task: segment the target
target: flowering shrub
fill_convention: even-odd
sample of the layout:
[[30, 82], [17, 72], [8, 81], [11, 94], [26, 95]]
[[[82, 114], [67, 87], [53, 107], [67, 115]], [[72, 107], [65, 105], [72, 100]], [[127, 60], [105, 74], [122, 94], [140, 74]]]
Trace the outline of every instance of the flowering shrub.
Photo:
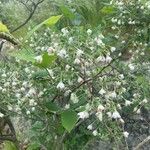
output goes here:
[[[150, 93], [150, 79], [149, 75], [150, 71], [149, 54], [149, 20], [147, 19], [149, 14], [149, 2], [137, 1], [135, 3], [123, 1], [111, 1], [108, 7], [102, 8], [107, 14], [111, 7], [116, 9], [112, 16], [110, 11], [110, 20], [106, 21], [106, 25], [93, 28], [89, 26], [83, 26], [66, 27], [59, 30], [46, 28], [44, 32], [35, 32], [33, 36], [28, 40], [22, 50], [15, 54], [16, 59], [10, 58], [9, 62], [0, 70], [1, 76], [0, 86], [1, 98], [0, 104], [3, 108], [10, 116], [23, 115], [26, 120], [30, 120], [31, 130], [28, 135], [28, 139], [31, 144], [30, 147], [41, 147], [46, 149], [57, 148], [61, 149], [63, 147], [69, 149], [69, 138], [75, 139], [79, 136], [75, 134], [78, 129], [81, 135], [86, 135], [87, 140], [95, 136], [105, 140], [112, 139], [116, 142], [121, 140], [124, 136], [125, 140], [131, 134], [125, 129], [126, 120], [134, 114], [139, 114], [142, 108], [150, 109], [148, 102], [150, 98], [149, 91]], [[0, 113], [0, 119], [6, 114]]]

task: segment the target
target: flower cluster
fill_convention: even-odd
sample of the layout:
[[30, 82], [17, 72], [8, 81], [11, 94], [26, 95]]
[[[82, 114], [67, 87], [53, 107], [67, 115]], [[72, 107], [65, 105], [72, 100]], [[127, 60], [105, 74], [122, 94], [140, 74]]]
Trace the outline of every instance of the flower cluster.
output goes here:
[[[111, 19], [109, 30], [111, 34], [104, 29], [96, 28], [97, 32], [91, 28], [89, 29], [85, 29], [78, 27], [74, 27], [70, 29], [66, 27], [61, 29], [60, 31], [54, 31], [50, 29], [46, 29], [44, 34], [41, 36], [36, 33], [28, 42], [30, 46], [35, 51], [36, 55], [35, 59], [37, 64], [40, 64], [44, 61], [42, 56], [43, 52], [49, 55], [55, 54], [57, 58], [50, 67], [42, 68], [38, 68], [38, 65], [28, 63], [26, 64], [18, 59], [13, 63], [15, 64], [14, 69], [8, 69], [7, 66], [0, 71], [1, 76], [0, 87], [1, 100], [0, 105], [5, 105], [8, 113], [14, 112], [19, 114], [23, 113], [26, 117], [41, 121], [48, 120], [49, 114], [53, 114], [53, 121], [56, 121], [56, 113], [59, 117], [61, 111], [73, 109], [77, 114], [79, 120], [85, 122], [86, 128], [95, 136], [100, 136], [107, 137], [109, 134], [111, 129], [113, 129], [115, 136], [119, 136], [120, 134], [126, 138], [129, 136], [129, 132], [121, 128], [125, 125], [124, 110], [129, 109], [131, 114], [129, 115], [140, 113], [140, 109], [146, 105], [150, 99], [149, 90], [150, 92], [149, 80], [150, 66], [149, 59], [146, 54], [148, 49], [148, 44], [147, 40], [143, 40], [139, 37], [144, 36], [145, 32], [142, 28], [147, 22], [140, 22], [141, 17], [133, 16], [130, 11], [134, 12], [134, 9], [138, 9], [140, 13], [148, 13], [147, 9], [149, 9], [150, 5], [148, 2], [141, 5], [142, 2], [138, 1], [135, 3], [123, 1], [111, 1], [110, 4], [117, 8], [118, 12]], [[60, 109], [58, 112], [54, 106], [48, 106], [52, 103], [57, 105]], [[0, 118], [4, 117], [4, 113], [0, 113]]]

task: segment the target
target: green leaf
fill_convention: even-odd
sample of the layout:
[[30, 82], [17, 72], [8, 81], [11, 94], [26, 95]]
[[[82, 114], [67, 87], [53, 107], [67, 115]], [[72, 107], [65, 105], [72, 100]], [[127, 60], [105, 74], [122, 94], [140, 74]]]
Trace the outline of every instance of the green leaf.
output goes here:
[[70, 20], [75, 19], [75, 15], [70, 11], [70, 9], [65, 6], [60, 6], [60, 9], [64, 16], [70, 19]]
[[114, 7], [110, 6], [104, 6], [101, 10], [102, 13], [105, 14], [110, 14], [114, 13], [115, 9]]
[[56, 55], [54, 54], [49, 55], [47, 52], [45, 52], [42, 57], [42, 62], [40, 63], [35, 63], [35, 65], [41, 68], [47, 68], [52, 65], [52, 64], [56, 59]]
[[33, 33], [43, 26], [42, 22], [41, 24], [40, 24], [36, 26], [30, 31], [28, 32], [24, 39], [24, 41], [25, 41], [30, 38]]
[[17, 149], [13, 142], [7, 141], [5, 141], [4, 144], [3, 150], [17, 150]]
[[57, 16], [53, 16], [43, 22], [43, 24], [44, 24], [49, 27], [54, 25], [59, 21], [62, 16], [63, 15], [59, 15]]
[[31, 31], [27, 33], [27, 35], [24, 39], [25, 42], [29, 37], [31, 37], [32, 34], [44, 25], [48, 26], [49, 27], [55, 25], [59, 20], [62, 16], [63, 15], [59, 15], [57, 16], [53, 16], [44, 21], [38, 25], [34, 27]]
[[9, 31], [6, 25], [4, 25], [1, 21], [0, 23], [0, 32], [5, 32], [9, 33]]
[[22, 60], [26, 60], [24, 61], [35, 63], [35, 56], [32, 50], [23, 49], [21, 50], [14, 51], [9, 53], [9, 55], [17, 58]]
[[69, 132], [74, 128], [78, 119], [77, 114], [75, 111], [71, 110], [65, 110], [61, 115], [61, 121], [64, 128]]
[[60, 110], [60, 109], [55, 103], [51, 102], [46, 102], [45, 105], [48, 110], [48, 111], [52, 112], [56, 112]]

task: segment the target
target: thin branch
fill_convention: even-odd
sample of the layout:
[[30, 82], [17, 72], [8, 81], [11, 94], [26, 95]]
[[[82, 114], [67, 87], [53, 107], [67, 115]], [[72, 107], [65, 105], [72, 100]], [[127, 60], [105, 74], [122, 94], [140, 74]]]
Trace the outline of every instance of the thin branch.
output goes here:
[[6, 136], [0, 135], [0, 141], [10, 141], [14, 142], [16, 140], [11, 136]]
[[[73, 93], [74, 92], [82, 86], [88, 83], [94, 79], [98, 78], [105, 69], [111, 66], [112, 63], [119, 58], [121, 57], [116, 57], [118, 58], [113, 59], [110, 63], [105, 66], [93, 77], [83, 81], [83, 82], [78, 85], [72, 89], [70, 93], [69, 94], [68, 99], [70, 99], [71, 93]], [[53, 103], [58, 97], [59, 96], [58, 93], [57, 93], [52, 100]]]
[[120, 57], [113, 59], [109, 64], [105, 66], [92, 78], [90, 78], [84, 81], [80, 84], [74, 88], [73, 87], [72, 92], [77, 91], [75, 90], [81, 87], [81, 86], [93, 80], [94, 79], [98, 78], [101, 73], [107, 68], [110, 66], [111, 66], [112, 63]]
[[27, 6], [27, 2], [26, 4], [25, 2], [21, 0], [22, 1], [19, 1], [21, 4], [25, 6], [27, 10], [31, 12], [33, 10], [31, 9]]
[[8, 116], [5, 120], [9, 127], [14, 138], [16, 138], [16, 134], [15, 129], [9, 117]]
[[27, 19], [20, 25], [11, 31], [11, 33], [12, 33], [18, 30], [27, 24], [30, 20], [34, 14], [39, 4], [42, 4], [40, 3], [44, 2], [44, 0], [41, 0], [37, 3], [33, 3], [33, 9], [30, 13]]
[[5, 42], [3, 41], [1, 41], [0, 46], [0, 53], [2, 51], [3, 45]]

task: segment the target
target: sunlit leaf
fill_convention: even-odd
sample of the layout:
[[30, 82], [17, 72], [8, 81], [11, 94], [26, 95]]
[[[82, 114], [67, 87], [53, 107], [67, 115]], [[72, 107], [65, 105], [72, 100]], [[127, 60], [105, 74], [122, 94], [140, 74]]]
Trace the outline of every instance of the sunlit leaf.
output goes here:
[[115, 9], [113, 6], [104, 6], [101, 10], [102, 13], [106, 14], [110, 14], [114, 13]]
[[5, 141], [4, 144], [3, 150], [17, 150], [17, 149], [13, 142], [7, 141]]
[[1, 21], [0, 24], [0, 32], [9, 32], [9, 31], [6, 25], [4, 25]]
[[43, 22], [42, 24], [44, 24], [49, 27], [54, 25], [59, 21], [62, 16], [63, 15], [59, 15], [57, 16], [53, 16]]
[[62, 16], [63, 15], [59, 15], [57, 16], [53, 16], [44, 21], [38, 25], [34, 27], [31, 31], [29, 31], [27, 35], [24, 39], [25, 41], [29, 38], [30, 38], [32, 34], [44, 25], [48, 26], [49, 27], [55, 25], [59, 20]]

